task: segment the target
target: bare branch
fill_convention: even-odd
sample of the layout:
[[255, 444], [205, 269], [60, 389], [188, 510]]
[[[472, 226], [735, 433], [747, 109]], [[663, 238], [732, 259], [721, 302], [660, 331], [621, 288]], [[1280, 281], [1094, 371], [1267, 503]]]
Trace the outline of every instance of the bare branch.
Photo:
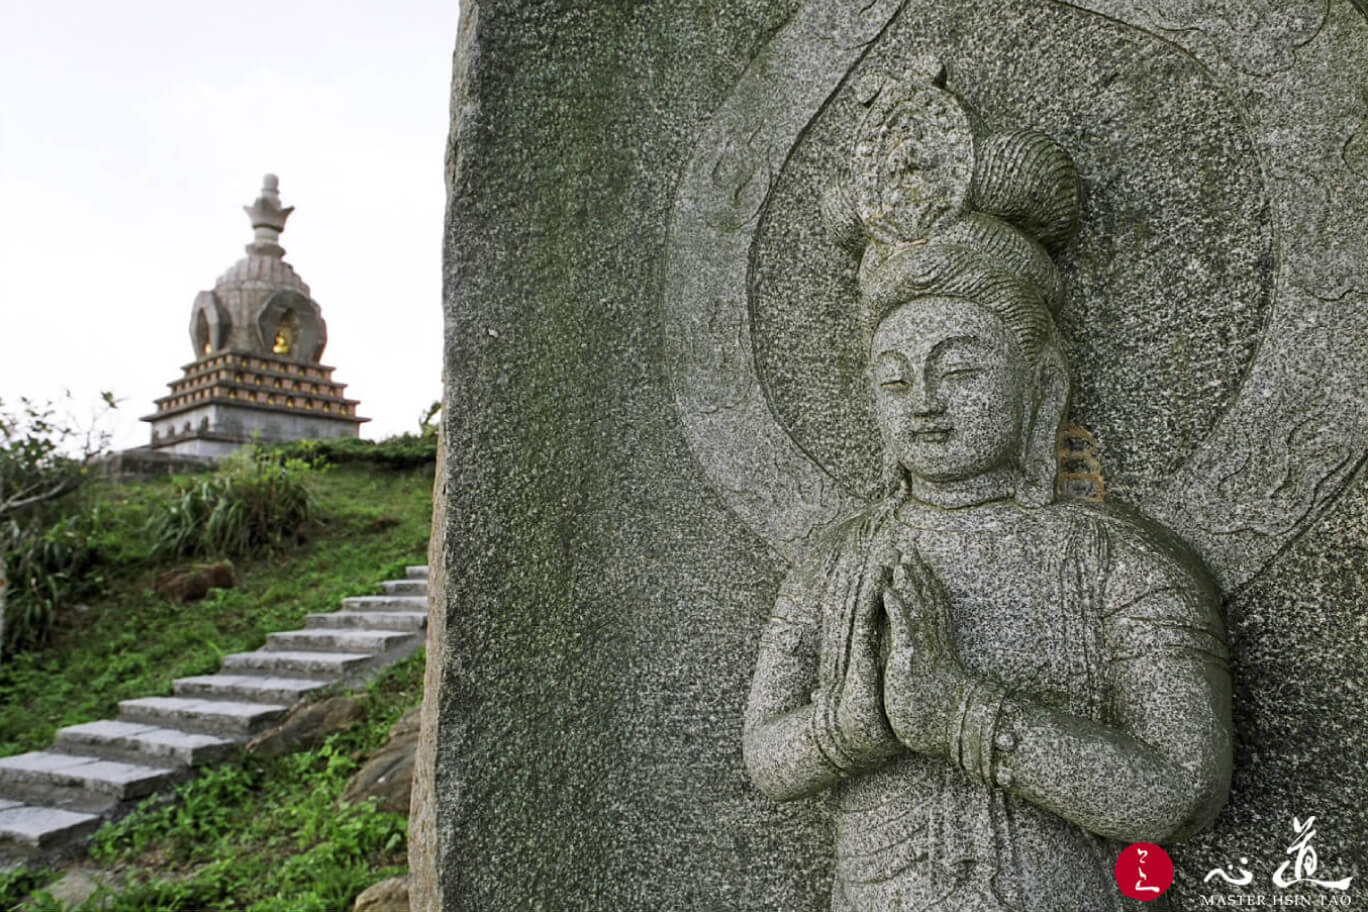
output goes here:
[[8, 500], [0, 504], [0, 519], [18, 510], [60, 497], [74, 490], [80, 486], [82, 479], [78, 476], [71, 476], [62, 480], [51, 488], [38, 494], [28, 494], [39, 485], [31, 486]]

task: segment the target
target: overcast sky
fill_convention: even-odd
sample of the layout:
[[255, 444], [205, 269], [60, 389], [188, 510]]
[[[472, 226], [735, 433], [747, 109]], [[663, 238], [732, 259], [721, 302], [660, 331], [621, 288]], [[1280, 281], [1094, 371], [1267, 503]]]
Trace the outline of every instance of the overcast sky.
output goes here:
[[283, 204], [296, 207], [280, 242], [322, 309], [330, 337], [324, 359], [370, 421], [360, 433], [373, 439], [416, 428], [419, 414], [440, 395], [441, 346], [440, 263], [444, 147], [458, 0], [238, 0], [232, 1], [0, 0], [0, 398], [10, 405], [21, 396], [56, 398], [68, 387], [88, 414], [103, 389], [124, 400], [105, 422], [119, 448], [146, 444], [150, 426], [139, 420], [193, 356], [187, 329], [193, 298], [240, 258], [253, 233], [242, 207], [257, 197], [264, 172], [278, 173]]

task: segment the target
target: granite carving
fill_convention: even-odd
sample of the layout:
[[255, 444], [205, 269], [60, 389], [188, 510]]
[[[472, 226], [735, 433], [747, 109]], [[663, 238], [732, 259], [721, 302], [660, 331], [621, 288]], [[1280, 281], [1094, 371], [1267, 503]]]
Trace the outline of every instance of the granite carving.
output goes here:
[[1225, 802], [1231, 775], [1231, 688], [1218, 594], [1198, 560], [1161, 530], [1114, 510], [1056, 501], [1057, 441], [1068, 405], [1068, 375], [1053, 322], [1063, 285], [1047, 250], [1069, 240], [1078, 218], [1078, 180], [1071, 158], [1046, 135], [1027, 130], [975, 135], [970, 115], [944, 86], [944, 73], [919, 86], [887, 78], [868, 102], [848, 178], [829, 193], [826, 211], [840, 238], [859, 251], [861, 302], [872, 334], [868, 373], [885, 456], [885, 496], [815, 547], [787, 576], [762, 640], [745, 721], [745, 760], [755, 785], [777, 800], [807, 797], [830, 789], [836, 794], [833, 911], [1136, 909], [1116, 888], [1112, 867], [1123, 842], [1172, 843], [1208, 825]]
[[[988, 904], [1096, 897], [1118, 842], [1145, 833], [1171, 852], [1176, 879], [1162, 900], [1176, 911], [1328, 898], [1362, 906], [1367, 880], [1368, 543], [1368, 16], [1351, 0], [757, 0], [585, 3], [462, 0], [447, 154], [444, 462], [439, 485], [427, 689], [415, 778], [411, 855], [414, 909], [723, 912], [832, 909], [834, 896], [873, 905], [952, 885]], [[827, 191], [851, 165], [867, 114], [900, 83], [926, 89], [925, 59], [941, 62], [975, 139], [938, 189], [1003, 222], [1047, 251], [1031, 284], [1059, 282], [1053, 345], [1067, 369], [1068, 410], [1051, 455], [1045, 417], [978, 424], [984, 449], [1059, 461], [1051, 503], [1047, 470], [969, 472], [1006, 498], [933, 510], [910, 474], [905, 504], [874, 524], [890, 497], [896, 414], [881, 416], [869, 372], [873, 333], [912, 364], [930, 335], [967, 327], [1010, 352], [1024, 344], [981, 309], [866, 306], [860, 181]], [[1224, 615], [1230, 686], [1230, 796], [1178, 760], [1147, 807], [1109, 803], [1106, 819], [1063, 801], [1169, 767], [1177, 741], [1211, 748], [1220, 725], [1185, 704], [1160, 735], [1127, 740], [1115, 675], [1195, 681], [1194, 661], [1218, 671], [1217, 616]], [[1002, 196], [974, 189], [981, 139], [1025, 132], [1049, 136], [1073, 163], [1080, 185], [1078, 229], [1067, 237], [1009, 219]], [[743, 729], [759, 654], [777, 651], [768, 623], [777, 604], [797, 606], [778, 655], [815, 669], [793, 704], [830, 708], [815, 757]], [[911, 835], [883, 859], [890, 900], [851, 869], [850, 849], [897, 826], [839, 811], [840, 796], [918, 775], [938, 802], [901, 823], [945, 826], [942, 839]], [[826, 618], [845, 619], [846, 602], [825, 591], [844, 579], [880, 593], [850, 603], [851, 700], [820, 696]], [[1024, 794], [1030, 763], [1063, 744], [1039, 718], [1053, 712], [1091, 749], [1101, 737], [1115, 763], [1055, 763], [1048, 809]], [[900, 644], [932, 654], [940, 690], [900, 674], [883, 731], [869, 707], [890, 688], [865, 672], [888, 661], [896, 634], [880, 586], [892, 590]], [[806, 798], [774, 800], [751, 777], [771, 759], [829, 757], [844, 772]], [[1272, 882], [1299, 830], [1312, 817], [1318, 880], [1353, 882], [1344, 896]], [[1175, 639], [1130, 658], [1127, 645], [1159, 634], [1121, 608], [1128, 590], [1145, 606], [1203, 622], [1160, 626]], [[979, 361], [1004, 391], [1036, 390], [1044, 379], [1025, 355]], [[1045, 844], [1096, 852], [1095, 858], [1042, 859]], [[904, 444], [909, 461], [935, 444], [936, 427]], [[865, 520], [894, 547], [850, 540]], [[997, 535], [945, 524], [958, 515], [996, 526]], [[1241, 887], [1206, 874], [1244, 870], [1255, 880]], [[1021, 607], [1053, 602], [1060, 625]]]

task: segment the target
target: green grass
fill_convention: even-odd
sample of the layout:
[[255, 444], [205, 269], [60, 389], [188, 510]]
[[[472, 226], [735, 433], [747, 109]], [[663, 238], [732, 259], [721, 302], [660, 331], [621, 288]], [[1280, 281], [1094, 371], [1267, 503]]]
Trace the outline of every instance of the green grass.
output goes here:
[[165, 566], [154, 563], [147, 522], [157, 503], [174, 493], [168, 481], [95, 488], [84, 495], [99, 504], [106, 518], [101, 535], [117, 574], [106, 568], [106, 594], [81, 611], [67, 610], [49, 647], [12, 656], [0, 665], [0, 757], [49, 746], [57, 728], [114, 716], [119, 699], [170, 694], [173, 678], [214, 672], [225, 654], [260, 648], [268, 632], [301, 627], [306, 613], [338, 609], [341, 597], [375, 592], [377, 580], [401, 576], [405, 564], [423, 562], [430, 530], [432, 469], [396, 472], [364, 467], [339, 466], [314, 475], [318, 525], [310, 542], [266, 557], [236, 561], [237, 588], [212, 591], [207, 599], [182, 605], [169, 602], [151, 591], [152, 580]]
[[[185, 605], [170, 603], [151, 590], [155, 575], [176, 563], [158, 559], [152, 519], [178, 489], [167, 480], [128, 485], [89, 485], [69, 509], [94, 511], [92, 542], [100, 549], [101, 594], [81, 610], [65, 604], [48, 646], [9, 657], [0, 667], [0, 756], [47, 747], [58, 727], [115, 716], [119, 699], [169, 694], [174, 677], [215, 672], [224, 654], [259, 648], [268, 632], [298, 628], [309, 612], [336, 610], [344, 596], [372, 593], [378, 580], [402, 576], [405, 565], [423, 562], [430, 530], [432, 467], [397, 471], [370, 465], [343, 465], [309, 474], [318, 521], [307, 542], [235, 563], [237, 587]], [[206, 770], [180, 788], [176, 801], [152, 801], [97, 834], [86, 865], [97, 864], [110, 887], [80, 909], [114, 912], [346, 912], [364, 887], [404, 871], [407, 823], [403, 816], [379, 812], [372, 802], [338, 808], [336, 803], [350, 774], [385, 740], [392, 722], [422, 700], [422, 653], [389, 669], [365, 691], [365, 720], [313, 750], [272, 760], [247, 758]], [[68, 912], [44, 890], [61, 872], [23, 869], [0, 873], [0, 910], [8, 912], [22, 902], [26, 912]]]
[[21, 868], [7, 871], [0, 871], [0, 910], [9, 910], [17, 908], [21, 902], [34, 891], [46, 885], [56, 876], [57, 872], [47, 869], [34, 869]]
[[[350, 730], [330, 736], [320, 748], [271, 760], [254, 760], [212, 768], [179, 788], [176, 803], [149, 801], [125, 819], [101, 829], [92, 844], [91, 859], [105, 869], [122, 871], [121, 882], [100, 891], [78, 909], [109, 912], [346, 912], [362, 889], [380, 880], [403, 873], [406, 865], [406, 818], [377, 810], [373, 801], [339, 807], [336, 803], [349, 777], [371, 752], [382, 745], [394, 720], [421, 701], [424, 660], [422, 653], [392, 667], [366, 689], [366, 718]], [[41, 889], [29, 899], [28, 912], [70, 912]], [[30, 890], [42, 875], [30, 875]]]

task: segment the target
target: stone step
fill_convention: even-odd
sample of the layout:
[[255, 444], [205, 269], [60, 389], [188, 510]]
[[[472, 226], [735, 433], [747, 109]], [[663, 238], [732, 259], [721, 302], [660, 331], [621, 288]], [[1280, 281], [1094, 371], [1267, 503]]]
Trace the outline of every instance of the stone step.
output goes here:
[[235, 739], [144, 724], [107, 720], [102, 720], [64, 728], [58, 731], [56, 748], [74, 754], [91, 754], [105, 758], [173, 767], [185, 767], [221, 760], [230, 754], [238, 743]]
[[197, 676], [178, 679], [173, 682], [174, 695], [188, 698], [254, 702], [291, 705], [308, 694], [331, 685], [334, 681], [315, 678], [268, 676], [249, 674], [221, 674]]
[[425, 612], [392, 611], [384, 612], [335, 611], [308, 615], [305, 626], [310, 629], [363, 628], [383, 630], [396, 630], [416, 633], [425, 629], [427, 617]]
[[427, 598], [424, 594], [419, 596], [403, 595], [383, 595], [381, 596], [365, 596], [343, 597], [342, 602], [342, 610], [355, 611], [427, 611]]
[[384, 580], [379, 584], [384, 595], [427, 596], [427, 579]]
[[29, 850], [47, 849], [90, 834], [101, 825], [102, 819], [100, 815], [47, 807], [28, 805], [0, 800], [0, 847], [10, 844]]
[[221, 666], [224, 672], [281, 676], [341, 679], [352, 673], [368, 667], [373, 663], [374, 657], [366, 654], [304, 651], [295, 652], [261, 650], [253, 652], [226, 655]]
[[75, 789], [123, 800], [144, 797], [182, 778], [177, 770], [161, 766], [130, 763], [52, 750], [31, 752], [0, 759], [0, 786], [12, 784], [32, 795], [32, 790], [44, 788]]
[[284, 715], [288, 706], [245, 701], [229, 701], [176, 697], [149, 697], [120, 701], [119, 721], [148, 724], [233, 737], [243, 737], [256, 733]]
[[105, 820], [116, 817], [142, 798], [160, 792], [192, 775], [194, 766], [230, 757], [246, 739], [276, 722], [304, 695], [340, 684], [353, 685], [421, 647], [427, 616], [427, 566], [407, 566], [404, 579], [381, 582], [382, 595], [343, 598], [343, 611], [310, 615], [305, 629], [270, 635], [267, 648], [225, 657], [219, 673], [178, 679], [174, 684], [175, 696], [120, 701], [119, 718], [63, 727], [50, 749], [0, 759], [0, 870], [13, 861], [52, 863], [81, 844]]
[[408, 632], [388, 630], [358, 629], [306, 629], [269, 634], [262, 651], [288, 652], [317, 651], [321, 652], [375, 654], [397, 647], [414, 634]]

